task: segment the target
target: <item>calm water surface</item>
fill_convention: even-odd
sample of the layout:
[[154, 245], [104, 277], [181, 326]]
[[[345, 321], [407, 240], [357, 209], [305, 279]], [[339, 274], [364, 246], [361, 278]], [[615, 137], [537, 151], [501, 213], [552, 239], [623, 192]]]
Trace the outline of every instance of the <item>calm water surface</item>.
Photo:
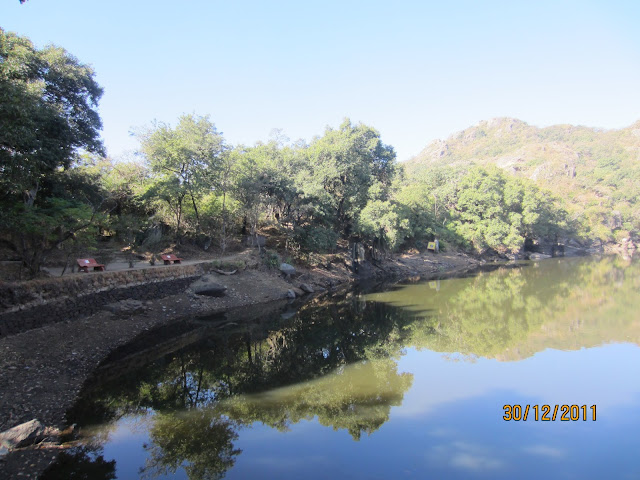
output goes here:
[[[506, 267], [464, 278], [408, 283], [377, 293], [351, 293], [245, 322], [218, 319], [192, 322], [165, 332], [162, 345], [152, 348], [143, 339], [118, 354], [99, 371], [70, 417], [81, 426], [83, 444], [63, 455], [47, 478], [68, 478], [81, 472], [92, 479], [120, 478], [240, 479], [249, 478], [307, 479], [346, 478], [355, 479], [450, 478], [531, 479], [640, 478], [640, 265], [613, 258], [548, 260], [517, 267]], [[535, 421], [533, 405], [587, 405], [587, 421], [563, 421]], [[531, 405], [527, 421], [503, 421], [504, 405]]]

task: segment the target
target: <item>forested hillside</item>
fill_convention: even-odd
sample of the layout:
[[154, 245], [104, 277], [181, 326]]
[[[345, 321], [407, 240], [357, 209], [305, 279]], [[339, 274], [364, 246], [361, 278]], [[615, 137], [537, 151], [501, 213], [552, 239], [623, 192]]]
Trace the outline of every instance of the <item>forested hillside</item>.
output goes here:
[[440, 140], [431, 143], [417, 156], [405, 164], [410, 176], [419, 176], [423, 171], [444, 166], [467, 169], [472, 165], [495, 166], [512, 175], [532, 180], [539, 186], [552, 192], [564, 201], [571, 220], [575, 221], [579, 232], [583, 237], [601, 240], [605, 242], [618, 241], [630, 235], [637, 235], [640, 230], [640, 122], [620, 130], [602, 130], [578, 126], [562, 125], [538, 128], [516, 119], [500, 118], [480, 123], [456, 134], [444, 141]]
[[[102, 93], [92, 69], [58, 46], [38, 50], [29, 39], [0, 30], [0, 209], [0, 244], [21, 261], [31, 275], [36, 275], [51, 255], [71, 257], [94, 256], [100, 240], [112, 239], [133, 259], [142, 254], [152, 259], [158, 252], [187, 244], [224, 253], [230, 246], [252, 237], [259, 243], [258, 232], [267, 229], [280, 239], [288, 257], [309, 262], [314, 253], [331, 253], [359, 241], [366, 246], [370, 260], [399, 249], [424, 248], [437, 238], [442, 247], [513, 257], [544, 244], [548, 254], [569, 238], [607, 242], [638, 235], [640, 227], [638, 196], [640, 189], [640, 123], [625, 130], [604, 132], [581, 127], [534, 128], [518, 120], [505, 119], [483, 122], [443, 142], [435, 142], [407, 164], [398, 164], [393, 146], [385, 144], [376, 128], [346, 119], [337, 127], [328, 127], [312, 140], [291, 142], [281, 131], [275, 131], [270, 142], [230, 146], [208, 115], [185, 114], [172, 123], [157, 122], [138, 130], [139, 152], [129, 163], [106, 157], [100, 136], [101, 122], [97, 109]], [[278, 263], [275, 251], [264, 263]]]

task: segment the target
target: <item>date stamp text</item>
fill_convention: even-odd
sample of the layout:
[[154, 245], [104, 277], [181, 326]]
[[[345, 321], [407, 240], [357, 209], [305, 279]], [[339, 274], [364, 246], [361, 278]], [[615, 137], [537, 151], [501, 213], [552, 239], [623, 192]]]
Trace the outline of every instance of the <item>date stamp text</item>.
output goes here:
[[503, 418], [506, 421], [526, 421], [530, 419], [536, 421], [596, 421], [596, 405], [548, 405], [525, 405], [515, 404], [511, 405], [507, 404], [503, 406], [504, 413]]

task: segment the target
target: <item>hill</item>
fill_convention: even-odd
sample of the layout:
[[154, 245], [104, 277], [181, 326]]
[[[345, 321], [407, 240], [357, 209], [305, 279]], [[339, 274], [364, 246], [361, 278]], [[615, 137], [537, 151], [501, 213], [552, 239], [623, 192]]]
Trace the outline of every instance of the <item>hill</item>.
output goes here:
[[498, 118], [487, 121], [483, 121], [444, 140], [436, 140], [423, 149], [418, 155], [404, 164], [409, 178], [417, 176], [426, 169], [449, 166], [464, 170], [473, 165], [487, 166], [494, 165], [513, 175], [528, 178], [562, 199], [572, 218], [578, 222], [581, 233], [586, 237], [604, 242], [617, 241], [629, 236], [637, 236], [640, 231], [640, 121], [626, 128], [615, 130], [605, 130], [580, 126], [562, 125], [539, 128], [513, 118]]

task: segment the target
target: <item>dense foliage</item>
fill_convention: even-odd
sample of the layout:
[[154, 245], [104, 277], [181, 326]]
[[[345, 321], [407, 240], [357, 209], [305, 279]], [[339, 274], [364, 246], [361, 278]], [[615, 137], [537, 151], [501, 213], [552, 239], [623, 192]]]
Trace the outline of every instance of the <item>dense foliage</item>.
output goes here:
[[486, 167], [496, 165], [519, 178], [528, 179], [562, 199], [578, 233], [585, 240], [595, 240], [605, 243], [638, 236], [640, 225], [640, 123], [623, 129], [606, 131], [591, 128], [566, 125], [538, 128], [511, 118], [499, 118], [479, 123], [443, 141], [433, 142], [407, 164], [408, 171], [417, 174], [424, 170], [429, 171], [435, 166], [448, 166], [467, 169], [471, 164]]
[[80, 149], [100, 155], [104, 153], [99, 134], [101, 122], [96, 109], [103, 91], [95, 81], [92, 69], [82, 64], [63, 49], [51, 46], [38, 51], [28, 39], [0, 30], [0, 207], [4, 210], [0, 226], [6, 238], [20, 254], [25, 264], [32, 273], [37, 272], [46, 251], [72, 238], [91, 224], [95, 216], [95, 195], [85, 196], [84, 188], [92, 181], [83, 182], [78, 190], [74, 184], [76, 174], [68, 172]]
[[[37, 273], [50, 252], [61, 249], [68, 257], [89, 254], [100, 237], [117, 237], [128, 252], [155, 252], [172, 244], [193, 243], [205, 249], [216, 246], [223, 252], [243, 236], [259, 244], [258, 232], [268, 226], [292, 255], [335, 252], [340, 242], [362, 241], [374, 259], [387, 252], [410, 247], [424, 248], [428, 242], [439, 239], [441, 246], [504, 254], [520, 252], [527, 243], [542, 241], [554, 243], [577, 231], [585, 237], [605, 241], [638, 233], [638, 188], [640, 171], [632, 160], [633, 150], [613, 147], [615, 139], [632, 144], [634, 136], [608, 134], [611, 142], [599, 147], [597, 131], [578, 128], [573, 132], [574, 144], [583, 146], [577, 159], [557, 146], [566, 136], [565, 129], [534, 130], [523, 123], [484, 125], [429, 148], [421, 157], [405, 165], [397, 163], [393, 147], [384, 144], [375, 128], [346, 120], [337, 128], [327, 127], [323, 135], [309, 142], [292, 142], [277, 130], [270, 141], [249, 146], [229, 146], [209, 117], [192, 114], [180, 116], [176, 125], [156, 122], [138, 134], [140, 153], [132, 162], [105, 159], [99, 133], [101, 122], [96, 110], [102, 92], [91, 69], [60, 48], [51, 46], [38, 51], [28, 39], [0, 30], [0, 206], [4, 212], [0, 226], [3, 242], [17, 252], [32, 275]], [[510, 163], [477, 160], [490, 152], [496, 160], [532, 141], [553, 146], [537, 156], [524, 152]], [[563, 165], [564, 176], [555, 174], [547, 159], [550, 149]], [[561, 190], [563, 202], [540, 188]], [[566, 182], [576, 185], [562, 191]], [[437, 153], [438, 163], [428, 159]]]
[[541, 191], [531, 182], [513, 177], [496, 168], [472, 167], [467, 172], [463, 169], [435, 168], [415, 177], [410, 177], [399, 197], [409, 215], [409, 223], [413, 228], [412, 237], [419, 238], [421, 229], [428, 237], [434, 235], [455, 244], [470, 246], [480, 253], [490, 250], [501, 253], [516, 252], [522, 249], [527, 239], [546, 239], [554, 242], [569, 231], [565, 212], [561, 209], [557, 200]]

